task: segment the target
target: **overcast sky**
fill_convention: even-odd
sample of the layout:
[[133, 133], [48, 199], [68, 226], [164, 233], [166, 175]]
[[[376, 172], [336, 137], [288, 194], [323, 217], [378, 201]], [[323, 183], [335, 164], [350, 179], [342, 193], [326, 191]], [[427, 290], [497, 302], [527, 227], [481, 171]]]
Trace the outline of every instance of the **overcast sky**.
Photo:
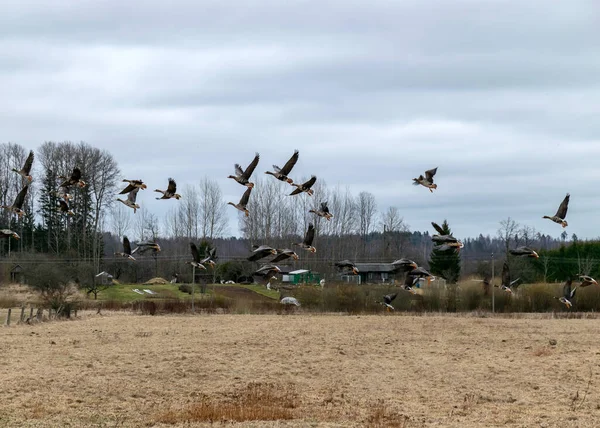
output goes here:
[[[600, 237], [600, 3], [593, 1], [361, 1], [140, 1], [54, 1], [4, 0], [0, 18], [0, 139], [36, 149], [43, 141], [83, 141], [110, 150], [128, 178], [143, 178], [151, 188], [159, 187], [172, 175], [181, 187], [208, 175], [220, 181], [226, 200], [237, 201], [244, 189], [228, 177], [235, 162], [248, 163], [256, 151], [261, 152], [260, 174], [274, 163], [281, 164], [298, 148], [301, 156], [293, 176], [316, 175], [331, 185], [348, 185], [355, 195], [364, 190], [374, 193], [380, 210], [397, 205], [412, 230], [430, 230], [429, 222], [448, 219], [457, 237], [495, 234], [500, 220], [509, 217], [556, 237], [563, 228], [540, 217], [554, 214], [567, 191], [571, 193], [567, 233], [589, 238]], [[411, 178], [438, 165], [436, 193], [411, 185]], [[146, 192], [141, 204], [160, 215], [176, 201], [156, 201]], [[231, 207], [230, 233], [238, 234], [235, 210]]]

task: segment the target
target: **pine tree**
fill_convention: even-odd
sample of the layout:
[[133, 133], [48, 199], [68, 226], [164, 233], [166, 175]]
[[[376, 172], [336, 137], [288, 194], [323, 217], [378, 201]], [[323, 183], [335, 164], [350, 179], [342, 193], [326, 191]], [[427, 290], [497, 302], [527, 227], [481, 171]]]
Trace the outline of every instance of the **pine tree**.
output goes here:
[[[450, 283], [456, 283], [460, 275], [461, 265], [460, 253], [454, 249], [446, 250], [444, 251], [434, 248], [431, 253], [429, 263], [431, 273], [442, 277]], [[441, 226], [445, 235], [451, 235], [451, 230], [446, 220], [445, 219]]]

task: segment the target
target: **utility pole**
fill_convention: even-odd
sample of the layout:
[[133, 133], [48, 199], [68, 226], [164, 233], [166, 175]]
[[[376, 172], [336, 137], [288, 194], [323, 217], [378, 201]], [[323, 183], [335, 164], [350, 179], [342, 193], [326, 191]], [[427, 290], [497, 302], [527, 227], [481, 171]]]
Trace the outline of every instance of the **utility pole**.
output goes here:
[[193, 269], [192, 288], [191, 296], [192, 300], [192, 306], [191, 304], [192, 309], [192, 313], [195, 313], [195, 308], [194, 297], [195, 291], [194, 293], [195, 285], [195, 271], [196, 267], [194, 266], [193, 265]]
[[493, 251], [491, 255], [492, 261], [492, 308], [492, 312], [495, 313], [495, 287], [494, 283], [495, 273], [495, 265], [494, 254]]

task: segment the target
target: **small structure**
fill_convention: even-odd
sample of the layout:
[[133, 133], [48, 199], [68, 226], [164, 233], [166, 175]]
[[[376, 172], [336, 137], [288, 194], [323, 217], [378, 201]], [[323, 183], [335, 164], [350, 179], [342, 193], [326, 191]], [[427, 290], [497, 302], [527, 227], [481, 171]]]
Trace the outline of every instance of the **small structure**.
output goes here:
[[113, 276], [108, 273], [104, 271], [95, 276], [96, 280], [96, 284], [103, 285], [111, 285], [113, 282]]
[[359, 284], [372, 283], [392, 283], [404, 280], [405, 273], [399, 266], [389, 263], [355, 263], [356, 268], [359, 270], [359, 274], [355, 276], [360, 277]]
[[[298, 270], [292, 271], [287, 275], [288, 279], [287, 283], [288, 282], [295, 285], [298, 284], [315, 283], [319, 283], [321, 278], [319, 273], [313, 272], [307, 269], [300, 269]], [[285, 283], [285, 277], [284, 280]]]
[[11, 269], [10, 274], [10, 279], [12, 283], [15, 283], [24, 284], [25, 282], [24, 270], [21, 266], [17, 264]]

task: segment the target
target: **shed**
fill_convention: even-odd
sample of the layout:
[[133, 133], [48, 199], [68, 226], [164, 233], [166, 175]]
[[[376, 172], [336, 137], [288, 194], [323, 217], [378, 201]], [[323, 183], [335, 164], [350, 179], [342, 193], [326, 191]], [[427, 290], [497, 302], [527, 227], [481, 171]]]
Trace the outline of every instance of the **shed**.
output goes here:
[[404, 271], [397, 265], [389, 263], [355, 263], [356, 268], [359, 270], [360, 283], [384, 283], [404, 280]]
[[313, 272], [307, 269], [301, 269], [289, 272], [288, 277], [289, 283], [293, 284], [319, 283], [320, 279], [320, 273]]
[[23, 271], [23, 267], [17, 264], [11, 269], [10, 274], [10, 278], [12, 283], [16, 283], [23, 284], [25, 283], [24, 269]]
[[105, 285], [111, 285], [113, 282], [113, 276], [108, 273], [104, 271], [95, 276], [97, 285], [98, 284]]

